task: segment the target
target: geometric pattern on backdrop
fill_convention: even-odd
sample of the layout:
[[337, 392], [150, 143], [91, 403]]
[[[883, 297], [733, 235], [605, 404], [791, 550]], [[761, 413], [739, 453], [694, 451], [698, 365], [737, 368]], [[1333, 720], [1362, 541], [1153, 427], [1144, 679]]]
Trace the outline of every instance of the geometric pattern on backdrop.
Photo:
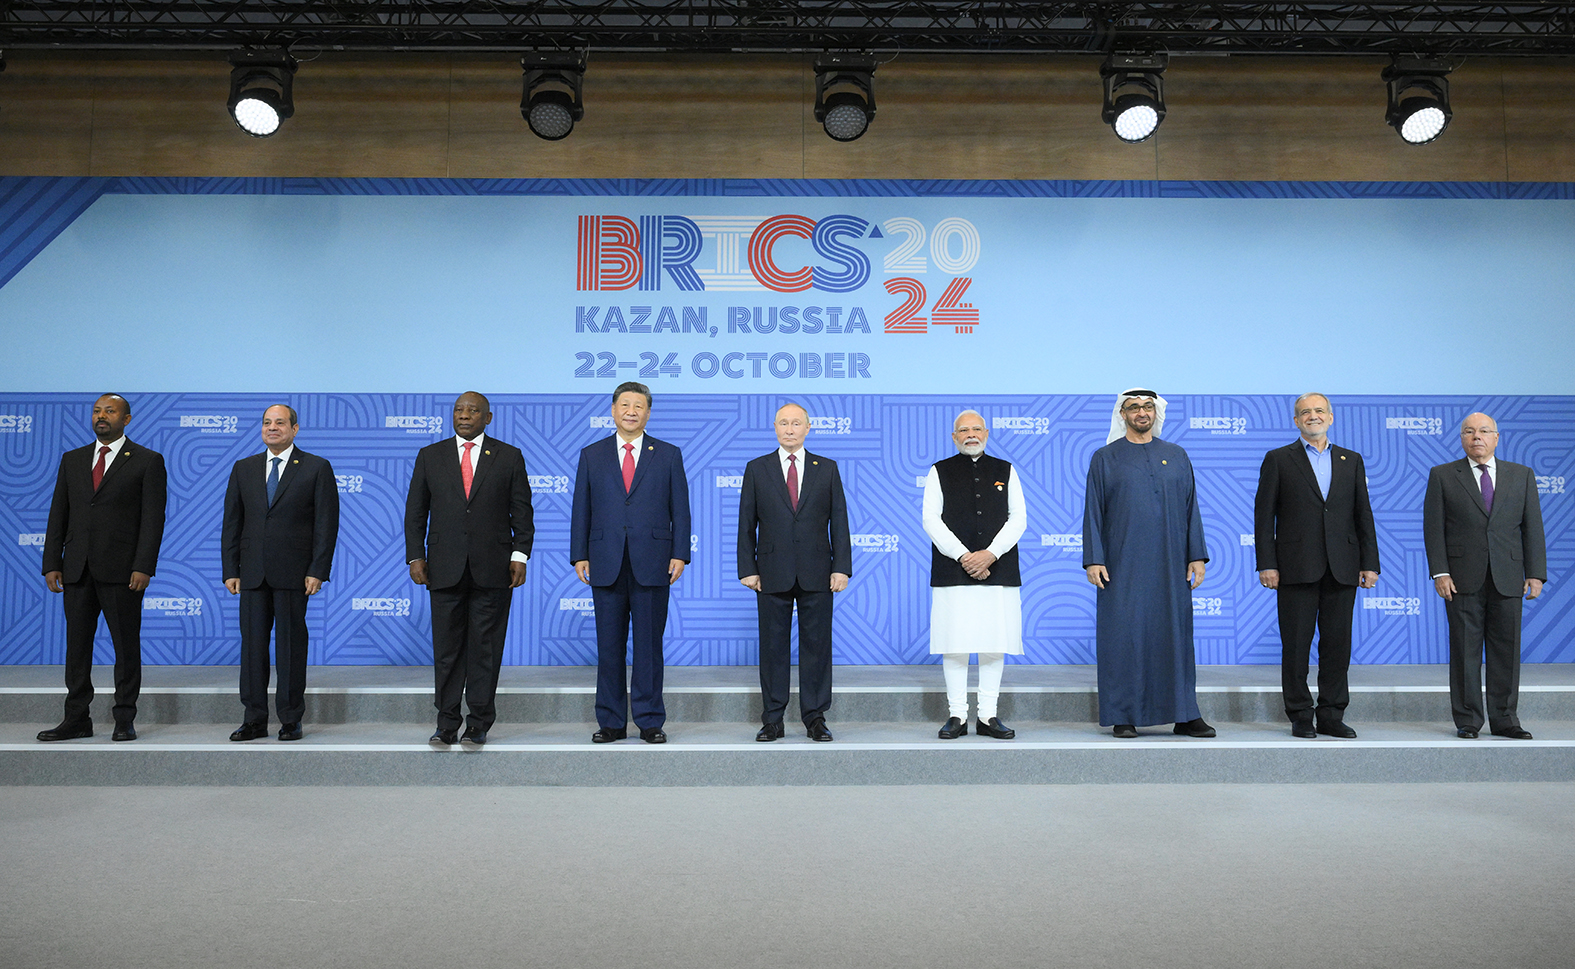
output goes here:
[[[1112, 396], [913, 396], [823, 395], [802, 398], [815, 426], [807, 446], [840, 462], [854, 538], [854, 576], [835, 610], [835, 659], [842, 664], [928, 664], [929, 546], [920, 521], [923, 476], [931, 463], [954, 452], [948, 430], [958, 410], [977, 407], [992, 425], [989, 450], [1020, 468], [1031, 515], [1021, 546], [1025, 650], [1020, 663], [1093, 663], [1095, 601], [1080, 565], [1084, 481], [1090, 456], [1106, 439]], [[1354, 654], [1356, 663], [1441, 663], [1447, 655], [1443, 609], [1428, 577], [1420, 532], [1427, 468], [1461, 456], [1455, 429], [1464, 413], [1482, 409], [1500, 420], [1503, 458], [1531, 465], [1538, 474], [1551, 572], [1546, 593], [1526, 606], [1523, 654], [1530, 662], [1575, 662], [1575, 511], [1566, 488], [1575, 458], [1575, 397], [1337, 397], [1332, 440], [1365, 455], [1384, 569], [1377, 588], [1357, 595]], [[300, 447], [329, 458], [340, 480], [342, 519], [333, 578], [308, 610], [313, 664], [424, 665], [432, 661], [426, 594], [410, 582], [403, 558], [403, 505], [415, 452], [450, 432], [451, 396], [297, 394], [283, 397], [301, 413]], [[159, 568], [144, 602], [143, 653], [147, 664], [232, 664], [238, 661], [237, 600], [222, 590], [219, 547], [222, 498], [232, 462], [260, 450], [259, 416], [277, 398], [264, 394], [137, 394], [130, 438], [165, 454], [169, 473], [168, 521]], [[734, 556], [739, 486], [746, 461], [776, 446], [769, 425], [780, 398], [762, 395], [658, 395], [649, 432], [683, 447], [693, 510], [692, 563], [674, 590], [665, 658], [673, 665], [749, 665], [758, 659], [754, 595], [737, 583]], [[1212, 664], [1265, 664], [1279, 661], [1274, 595], [1257, 585], [1251, 540], [1253, 495], [1263, 453], [1293, 440], [1288, 396], [1171, 396], [1164, 437], [1187, 448], [1194, 464], [1211, 560], [1206, 583], [1193, 595], [1198, 662]], [[531, 478], [537, 531], [527, 584], [515, 595], [504, 659], [510, 665], [590, 665], [596, 656], [589, 590], [575, 578], [567, 558], [570, 503], [578, 448], [610, 433], [607, 395], [492, 395], [495, 435], [523, 449]], [[60, 453], [90, 440], [86, 420], [95, 393], [0, 396], [0, 664], [60, 664], [65, 656], [61, 598], [47, 592], [40, 576], [43, 534]], [[108, 663], [113, 651], [101, 631], [94, 660]]]

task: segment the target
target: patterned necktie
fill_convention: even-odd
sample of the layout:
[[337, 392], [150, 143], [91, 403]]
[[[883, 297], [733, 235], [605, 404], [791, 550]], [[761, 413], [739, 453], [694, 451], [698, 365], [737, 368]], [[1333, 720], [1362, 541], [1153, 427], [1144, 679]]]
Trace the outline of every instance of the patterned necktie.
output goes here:
[[462, 481], [466, 498], [470, 498], [474, 472], [471, 457], [471, 449], [475, 446], [474, 442], [467, 442], [462, 445], [463, 449], [461, 464]]
[[97, 461], [92, 472], [92, 479], [95, 492], [99, 489], [105, 472], [106, 463], [105, 460], [111, 449], [107, 446], [101, 446]]
[[796, 455], [788, 455], [789, 466], [787, 472], [786, 482], [791, 507], [796, 513], [799, 497], [799, 481], [796, 466]]
[[1485, 463], [1477, 465], [1481, 472], [1480, 483], [1483, 501], [1487, 511], [1491, 513], [1494, 495], [1494, 485], [1488, 471], [1488, 467]]
[[635, 472], [635, 463], [633, 457], [633, 444], [624, 442], [623, 446], [625, 453], [622, 463], [622, 474], [626, 495], [632, 488], [632, 483]]
[[281, 457], [273, 457], [271, 460], [271, 468], [266, 483], [266, 488], [267, 500], [270, 506], [274, 501], [279, 483], [279, 467], [282, 461]]

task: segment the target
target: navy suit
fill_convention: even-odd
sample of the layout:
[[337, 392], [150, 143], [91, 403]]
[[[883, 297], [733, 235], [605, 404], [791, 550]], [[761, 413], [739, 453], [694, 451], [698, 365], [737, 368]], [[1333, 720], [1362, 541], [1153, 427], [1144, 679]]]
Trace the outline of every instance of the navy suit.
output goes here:
[[[1547, 579], [1547, 562], [1544, 530], [1535, 475], [1527, 466], [1496, 459], [1496, 480], [1491, 514], [1484, 501], [1476, 469], [1468, 458], [1431, 468], [1424, 500], [1424, 543], [1430, 575], [1449, 574], [1457, 591], [1445, 604], [1449, 639], [1452, 714], [1456, 727], [1479, 730], [1485, 721], [1492, 730], [1518, 728], [1518, 694], [1523, 593], [1526, 578]], [[1482, 665], [1486, 665], [1486, 707], [1482, 696]]]
[[471, 496], [466, 498], [456, 437], [449, 437], [421, 449], [415, 461], [405, 514], [405, 561], [425, 560], [431, 606], [437, 722], [440, 731], [459, 728], [461, 696], [468, 707], [467, 728], [486, 732], [495, 720], [495, 698], [512, 598], [510, 564], [514, 551], [529, 556], [534, 538], [533, 508], [524, 457], [519, 449], [485, 434], [473, 451]]
[[782, 722], [790, 691], [791, 625], [796, 602], [799, 618], [800, 712], [806, 726], [825, 715], [832, 701], [832, 596], [829, 579], [833, 572], [851, 575], [851, 544], [846, 506], [839, 470], [834, 461], [801, 449], [798, 457], [803, 473], [797, 509], [792, 507], [777, 450], [748, 462], [740, 494], [737, 564], [739, 579], [758, 574], [762, 586], [757, 596], [760, 643], [760, 669], [763, 704], [762, 723], [771, 724]]
[[278, 678], [275, 703], [280, 723], [298, 723], [303, 719], [308, 643], [306, 577], [328, 582], [337, 538], [339, 514], [337, 483], [328, 460], [295, 447], [281, 471], [272, 504], [268, 501], [266, 483], [271, 452], [255, 454], [234, 463], [225, 495], [221, 536], [221, 554], [224, 579], [239, 579], [241, 643], [240, 694], [247, 724], [267, 724], [270, 631], [274, 639]]
[[[662, 695], [663, 663], [662, 644], [669, 599], [669, 561], [690, 562], [690, 507], [681, 451], [675, 446], [645, 435], [630, 490], [624, 491], [619, 438], [615, 435], [581, 449], [572, 506], [570, 562], [589, 561], [597, 633], [598, 663], [596, 713], [600, 728], [625, 729], [632, 708], [633, 719], [641, 730], [661, 728], [666, 716]], [[633, 671], [631, 689], [625, 690], [625, 651], [632, 627]]]
[[93, 641], [101, 612], [115, 648], [115, 701], [112, 713], [117, 724], [134, 722], [141, 681], [140, 634], [143, 592], [128, 589], [132, 572], [154, 575], [164, 531], [167, 490], [166, 468], [162, 455], [126, 440], [95, 491], [91, 471], [97, 459], [98, 443], [72, 450], [62, 455], [49, 514], [43, 557], [43, 573], [63, 572], [66, 625], [65, 685], [67, 689], [64, 723], [87, 723], [94, 691], [91, 682]]

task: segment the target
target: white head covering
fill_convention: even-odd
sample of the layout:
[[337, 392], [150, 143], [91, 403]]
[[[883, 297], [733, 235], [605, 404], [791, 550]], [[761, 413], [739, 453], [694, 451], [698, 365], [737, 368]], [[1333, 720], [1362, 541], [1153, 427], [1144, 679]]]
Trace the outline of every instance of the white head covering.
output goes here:
[[1125, 436], [1128, 428], [1121, 414], [1122, 407], [1129, 399], [1153, 399], [1156, 409], [1153, 436], [1160, 437], [1165, 417], [1167, 402], [1153, 391], [1142, 388], [1133, 388], [1119, 394], [1113, 409], [1111, 428], [1107, 440], [1107, 444]]

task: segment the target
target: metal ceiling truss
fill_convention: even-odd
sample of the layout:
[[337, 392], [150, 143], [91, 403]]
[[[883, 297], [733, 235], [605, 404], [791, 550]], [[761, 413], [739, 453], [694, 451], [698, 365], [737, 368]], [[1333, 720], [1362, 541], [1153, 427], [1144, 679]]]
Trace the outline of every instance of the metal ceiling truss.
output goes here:
[[0, 1], [0, 49], [152, 50], [214, 50], [247, 47], [286, 47], [293, 50], [422, 51], [555, 49], [686, 53], [824, 51], [1062, 54], [1135, 50], [1172, 53], [1306, 55], [1385, 54], [1575, 56], [1575, 4], [1393, 3], [1118, 3], [970, 2], [966, 0], [566, 0], [341, 0], [335, 3], [282, 0], [64, 0], [57, 2]]

